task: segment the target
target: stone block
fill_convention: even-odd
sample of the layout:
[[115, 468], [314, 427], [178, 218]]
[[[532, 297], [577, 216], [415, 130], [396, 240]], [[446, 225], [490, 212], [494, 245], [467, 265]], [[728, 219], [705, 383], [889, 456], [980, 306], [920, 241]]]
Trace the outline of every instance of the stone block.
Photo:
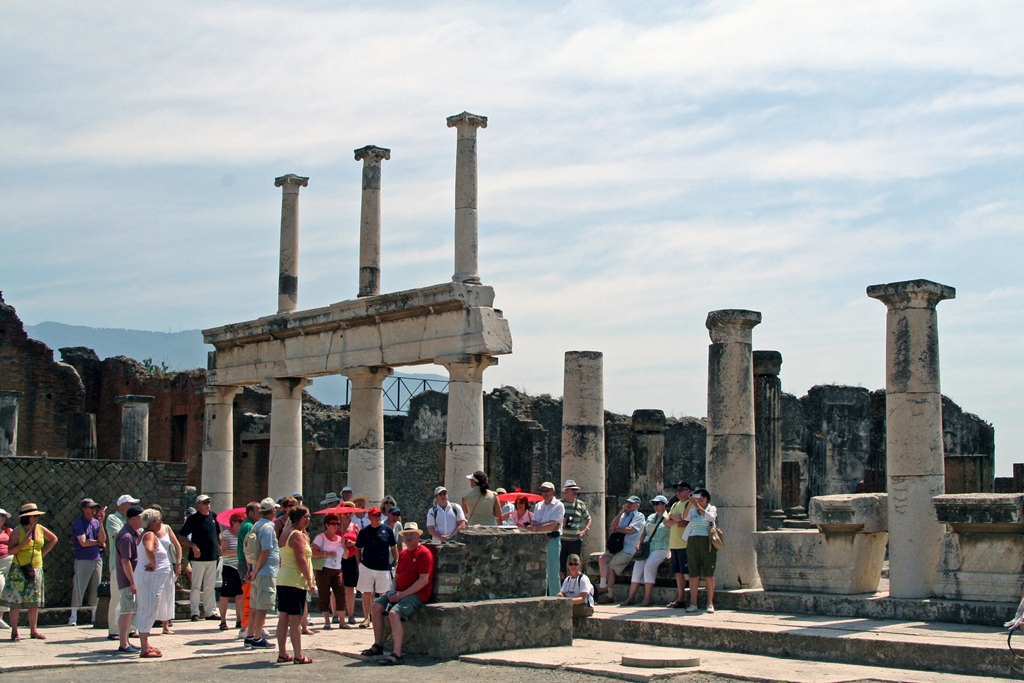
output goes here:
[[934, 577], [934, 593], [937, 597], [958, 600], [1005, 602], [1013, 602], [1019, 599], [1024, 578], [1024, 533], [985, 533], [971, 532], [959, 533], [955, 532], [945, 534], [940, 561]]
[[867, 493], [863, 494], [839, 494], [813, 497], [810, 502], [809, 518], [823, 532], [859, 532], [874, 533], [888, 531], [887, 495], [878, 493]]
[[767, 591], [812, 592], [835, 594], [873, 593], [877, 591], [888, 538], [888, 534], [883, 531], [872, 533], [822, 533], [816, 530], [785, 530], [753, 533], [757, 557], [758, 570], [763, 588]]
[[471, 527], [458, 534], [456, 540], [442, 544], [426, 543], [435, 558], [435, 592], [450, 602], [492, 601], [543, 596], [546, 592], [546, 535], [527, 532], [521, 529], [505, 527]]
[[1024, 533], [1024, 493], [1002, 494], [969, 493], [965, 494], [948, 494], [935, 496], [932, 501], [939, 521], [951, 525], [956, 532], [1012, 533], [1019, 534]]
[[[453, 659], [467, 653], [524, 648], [566, 646], [571, 645], [573, 629], [571, 601], [563, 598], [549, 597], [530, 598], [460, 603], [446, 602], [429, 604], [416, 611], [404, 625], [403, 652], [424, 655], [438, 659]], [[389, 620], [385, 620], [385, 650], [391, 649], [392, 641]]]

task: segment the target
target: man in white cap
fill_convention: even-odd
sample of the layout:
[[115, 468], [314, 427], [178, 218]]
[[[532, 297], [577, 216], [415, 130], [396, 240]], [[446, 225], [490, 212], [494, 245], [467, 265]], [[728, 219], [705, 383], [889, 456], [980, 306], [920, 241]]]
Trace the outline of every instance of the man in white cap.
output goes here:
[[442, 485], [435, 488], [435, 505], [428, 510], [426, 523], [428, 532], [434, 541], [442, 543], [453, 537], [468, 525], [463, 511], [460, 505], [449, 501], [447, 489]]
[[[117, 510], [105, 516], [104, 527], [107, 539], [115, 539], [125, 524], [127, 510], [141, 501], [130, 494], [123, 494], [116, 501]], [[119, 640], [118, 620], [119, 616], [119, 601], [112, 595], [109, 601], [108, 612], [108, 640]], [[108, 563], [111, 585], [116, 583], [118, 560], [112, 543], [108, 548]]]
[[349, 486], [344, 486], [341, 492], [341, 498], [342, 502], [350, 502], [352, 499], [354, 494], [354, 490]]
[[589, 532], [592, 520], [587, 506], [578, 496], [580, 488], [573, 479], [566, 479], [563, 489], [564, 497], [562, 502], [565, 514], [563, 522], [559, 563], [560, 576], [563, 581], [566, 574], [566, 564], [568, 556], [573, 554], [583, 556], [582, 547], [584, 538]]
[[[9, 538], [10, 530], [7, 523], [11, 516], [6, 510], [0, 508], [0, 544], [4, 544], [6, 552], [7, 539]], [[6, 583], [6, 576], [9, 570], [13, 560], [13, 556], [5, 553], [4, 557], [0, 557], [0, 593], [2, 593]], [[9, 610], [6, 606], [0, 605], [0, 629], [8, 630], [10, 626], [3, 618], [3, 614]]]
[[547, 557], [547, 596], [556, 596], [561, 588], [561, 582], [559, 578], [559, 560], [561, 548], [561, 536], [565, 511], [563, 504], [555, 496], [555, 485], [550, 482], [543, 482], [539, 490], [544, 499], [535, 505], [529, 530], [534, 532], [545, 533], [548, 537], [546, 553]]

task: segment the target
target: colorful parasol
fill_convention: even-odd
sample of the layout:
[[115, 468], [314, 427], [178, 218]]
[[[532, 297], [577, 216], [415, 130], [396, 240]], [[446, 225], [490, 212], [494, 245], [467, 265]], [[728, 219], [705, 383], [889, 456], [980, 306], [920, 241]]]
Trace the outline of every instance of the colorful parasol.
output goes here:
[[239, 513], [244, 517], [246, 514], [246, 507], [239, 507], [222, 511], [216, 515], [216, 521], [224, 527], [228, 527], [230, 526], [229, 522], [232, 515]]
[[368, 510], [361, 508], [341, 506], [342, 507], [333, 507], [320, 510], [313, 513], [319, 515], [336, 514], [340, 514], [364, 513]]
[[521, 497], [526, 497], [527, 501], [531, 503], [535, 503], [543, 500], [543, 496], [538, 494], [522, 492], [509, 492], [511, 493], [499, 494], [498, 496], [498, 500], [503, 503], [510, 502], [515, 503], [516, 500]]

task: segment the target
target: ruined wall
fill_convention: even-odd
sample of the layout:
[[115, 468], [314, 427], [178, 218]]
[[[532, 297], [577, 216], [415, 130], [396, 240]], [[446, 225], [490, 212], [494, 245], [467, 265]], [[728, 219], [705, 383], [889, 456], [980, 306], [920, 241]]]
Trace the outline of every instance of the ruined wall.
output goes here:
[[85, 388], [75, 369], [68, 365], [54, 361], [52, 350], [44, 344], [28, 337], [14, 308], [0, 299], [0, 390], [20, 391], [24, 394], [19, 401], [18, 432], [18, 455], [28, 456], [46, 453], [51, 457], [66, 457], [68, 453], [67, 440], [67, 429], [70, 416], [83, 411]]
[[[45, 560], [45, 587], [48, 606], [65, 606], [70, 604], [73, 569], [73, 549], [71, 543], [71, 525], [79, 515], [78, 502], [85, 497], [90, 497], [114, 510], [119, 496], [127, 492], [137, 497], [147, 506], [157, 502], [163, 507], [166, 520], [175, 527], [181, 524], [186, 503], [184, 463], [132, 462], [56, 458], [14, 457], [0, 459], [0, 505], [11, 512], [25, 502], [34, 502], [46, 513], [41, 522], [57, 536], [58, 544]], [[104, 581], [108, 578], [104, 561]]]

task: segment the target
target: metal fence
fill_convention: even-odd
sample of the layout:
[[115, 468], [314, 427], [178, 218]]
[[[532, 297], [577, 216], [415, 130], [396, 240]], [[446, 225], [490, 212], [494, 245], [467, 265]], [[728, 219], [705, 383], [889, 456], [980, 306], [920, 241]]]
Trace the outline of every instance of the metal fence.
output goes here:
[[[383, 386], [384, 410], [386, 414], [407, 414], [410, 400], [418, 394], [428, 390], [443, 393], [448, 391], [449, 380], [404, 376], [393, 376], [385, 379]], [[351, 383], [346, 379], [345, 386], [345, 404], [351, 404]]]

